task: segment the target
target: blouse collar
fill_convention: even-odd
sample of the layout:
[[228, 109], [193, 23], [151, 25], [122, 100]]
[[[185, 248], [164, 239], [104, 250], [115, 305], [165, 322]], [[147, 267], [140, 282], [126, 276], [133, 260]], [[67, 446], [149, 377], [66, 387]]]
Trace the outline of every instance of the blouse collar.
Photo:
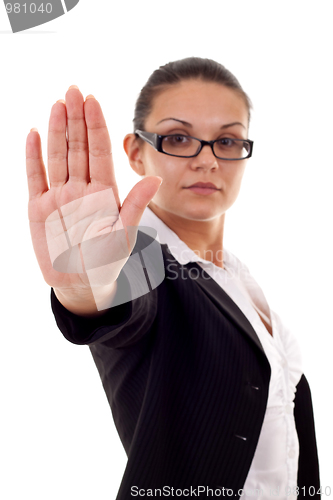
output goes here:
[[[140, 222], [139, 226], [146, 226], [154, 228], [157, 232], [157, 239], [160, 244], [166, 244], [174, 258], [182, 265], [186, 265], [190, 262], [200, 262], [211, 265], [215, 265], [211, 261], [207, 261], [198, 255], [181, 240], [176, 233], [169, 228], [149, 207], [146, 207]], [[232, 259], [229, 252], [223, 247], [223, 262], [230, 268]]]

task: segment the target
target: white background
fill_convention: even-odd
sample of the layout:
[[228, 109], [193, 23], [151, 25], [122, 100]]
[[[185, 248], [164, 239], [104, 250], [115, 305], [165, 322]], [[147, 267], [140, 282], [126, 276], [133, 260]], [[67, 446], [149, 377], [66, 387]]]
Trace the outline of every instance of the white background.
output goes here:
[[12, 34], [4, 7], [0, 4], [1, 102], [0, 112], [2, 245], [1, 354], [1, 469], [0, 496], [4, 499], [64, 500], [111, 499], [116, 497], [126, 463], [126, 456], [114, 426], [109, 406], [88, 347], [70, 344], [57, 328], [50, 306], [50, 288], [43, 280], [31, 245], [27, 213], [28, 194], [25, 173], [25, 138], [31, 127], [37, 127], [41, 133], [45, 155], [49, 112], [53, 103], [64, 96], [69, 85], [77, 84], [85, 96], [92, 92], [102, 105], [112, 139], [117, 178], [122, 200], [139, 179], [130, 169], [122, 145], [123, 136], [132, 130], [133, 107], [138, 93], [153, 70], [169, 61], [190, 56], [208, 57], [219, 61], [234, 73], [254, 103], [254, 109], [249, 138], [255, 141], [253, 158], [249, 161], [239, 198], [226, 217], [225, 245], [247, 264], [264, 291], [272, 307], [297, 336], [303, 353], [304, 369], [312, 390], [322, 485], [333, 487], [331, 459], [332, 436], [330, 421], [332, 386], [332, 208], [333, 132], [332, 9], [330, 1], [209, 1], [125, 1], [81, 0], [77, 7], [61, 18], [23, 33]]

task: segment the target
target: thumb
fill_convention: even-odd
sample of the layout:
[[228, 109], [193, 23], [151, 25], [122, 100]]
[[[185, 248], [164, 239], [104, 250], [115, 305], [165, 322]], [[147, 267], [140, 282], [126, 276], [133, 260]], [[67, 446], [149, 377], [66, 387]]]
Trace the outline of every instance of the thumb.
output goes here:
[[131, 226], [138, 226], [145, 209], [157, 192], [163, 180], [161, 177], [155, 176], [147, 176], [136, 184], [129, 193], [123, 203], [120, 212], [120, 217], [124, 227]]

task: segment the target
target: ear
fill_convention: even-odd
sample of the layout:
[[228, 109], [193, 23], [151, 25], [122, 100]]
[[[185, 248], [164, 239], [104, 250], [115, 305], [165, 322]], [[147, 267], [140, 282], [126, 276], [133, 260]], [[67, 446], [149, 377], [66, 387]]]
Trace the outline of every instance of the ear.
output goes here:
[[129, 162], [132, 168], [138, 175], [143, 176], [145, 175], [145, 170], [144, 165], [142, 159], [142, 145], [140, 148], [139, 140], [135, 134], [131, 133], [126, 135], [123, 142], [123, 146], [129, 160]]

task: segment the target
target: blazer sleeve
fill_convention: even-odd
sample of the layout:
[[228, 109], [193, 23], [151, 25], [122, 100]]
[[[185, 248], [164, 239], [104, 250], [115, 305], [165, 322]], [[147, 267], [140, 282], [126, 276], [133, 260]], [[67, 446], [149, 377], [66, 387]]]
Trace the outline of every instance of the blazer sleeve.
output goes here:
[[[74, 314], [68, 310], [60, 303], [55, 294], [53, 288], [51, 288], [51, 307], [58, 327], [66, 339], [72, 343], [82, 345], [82, 344], [93, 345], [102, 342], [113, 348], [121, 348], [131, 345], [141, 339], [149, 330], [154, 321], [157, 311], [157, 290], [155, 289], [144, 295], [131, 301], [123, 303], [109, 309], [104, 315], [94, 318], [88, 318]], [[118, 277], [118, 285], [117, 294], [123, 292], [124, 288], [129, 287], [129, 282], [123, 270]]]
[[307, 379], [303, 373], [296, 387], [294, 414], [299, 443], [298, 484], [299, 491], [298, 498], [307, 499], [321, 499], [319, 491], [320, 486], [319, 465], [315, 431], [313, 408], [310, 388]]

